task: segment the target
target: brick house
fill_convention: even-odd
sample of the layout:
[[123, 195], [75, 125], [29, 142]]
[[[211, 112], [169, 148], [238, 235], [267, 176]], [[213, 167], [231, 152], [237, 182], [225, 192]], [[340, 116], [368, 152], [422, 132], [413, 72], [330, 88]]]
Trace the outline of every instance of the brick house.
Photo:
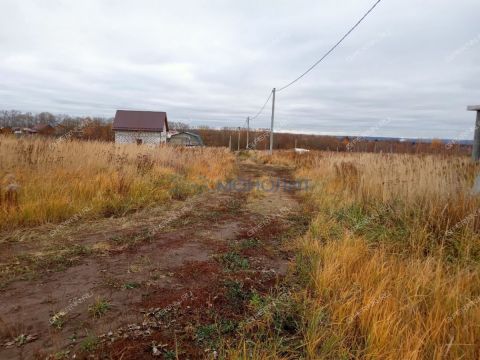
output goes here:
[[121, 143], [126, 144], [130, 143], [137, 144], [145, 144], [158, 145], [167, 142], [168, 123], [167, 114], [164, 112], [117, 110], [113, 123], [113, 127], [112, 128], [115, 134], [115, 143]]

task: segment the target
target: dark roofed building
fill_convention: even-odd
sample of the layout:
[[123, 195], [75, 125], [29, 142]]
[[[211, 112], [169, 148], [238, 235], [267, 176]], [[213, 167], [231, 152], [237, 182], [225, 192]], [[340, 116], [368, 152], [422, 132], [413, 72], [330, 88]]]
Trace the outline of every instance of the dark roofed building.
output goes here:
[[115, 143], [122, 143], [151, 144], [156, 145], [166, 142], [167, 138], [168, 126], [167, 114], [165, 112], [141, 111], [117, 110], [113, 124], [113, 130], [115, 133]]
[[36, 124], [32, 129], [35, 133], [43, 135], [52, 136], [55, 134], [55, 128], [52, 126], [48, 124]]

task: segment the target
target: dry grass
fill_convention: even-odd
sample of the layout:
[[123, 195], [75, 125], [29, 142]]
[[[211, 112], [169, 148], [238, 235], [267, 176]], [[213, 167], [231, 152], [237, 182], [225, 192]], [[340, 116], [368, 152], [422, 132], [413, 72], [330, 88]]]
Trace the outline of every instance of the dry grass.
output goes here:
[[233, 157], [224, 149], [186, 149], [129, 145], [117, 145], [110, 143], [73, 141], [56, 142], [52, 140], [32, 139], [17, 139], [5, 136], [0, 138], [0, 229], [10, 229], [47, 223], [57, 223], [65, 221], [75, 221], [80, 218], [117, 215], [173, 199], [182, 200], [230, 176], [233, 170]]
[[479, 197], [472, 195], [471, 188], [479, 168], [466, 158], [429, 156], [365, 154], [311, 153], [304, 157], [281, 151], [272, 158], [260, 156], [262, 161], [297, 165], [297, 177], [313, 179], [315, 188], [305, 196], [305, 202], [316, 214], [309, 231], [298, 243], [297, 283], [302, 285], [297, 295], [305, 312], [287, 313], [283, 316], [297, 316], [297, 354], [290, 357], [282, 344], [288, 339], [288, 334], [268, 334], [267, 340], [257, 341], [248, 351], [236, 350], [233, 357], [248, 358], [244, 354], [255, 354], [254, 358], [365, 359], [478, 359], [480, 355], [480, 271]]

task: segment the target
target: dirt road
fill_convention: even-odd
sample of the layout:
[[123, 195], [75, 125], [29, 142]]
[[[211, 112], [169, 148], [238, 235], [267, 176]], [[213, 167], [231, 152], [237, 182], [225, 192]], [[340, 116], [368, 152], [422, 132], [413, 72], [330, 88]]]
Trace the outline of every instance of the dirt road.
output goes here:
[[[44, 358], [50, 355], [67, 358], [108, 357], [117, 359], [168, 358], [174, 358], [175, 352], [182, 358], [196, 359], [210, 356], [218, 345], [218, 337], [233, 335], [237, 324], [248, 316], [248, 300], [254, 294], [265, 294], [278, 290], [292, 257], [289, 241], [305, 230], [306, 225], [294, 192], [274, 191], [211, 191], [172, 205], [144, 210], [122, 217], [65, 225], [52, 237], [52, 227], [43, 227], [0, 236], [0, 268], [4, 285], [0, 293], [0, 359]], [[267, 181], [290, 178], [289, 169], [244, 161], [238, 164], [238, 179]]]

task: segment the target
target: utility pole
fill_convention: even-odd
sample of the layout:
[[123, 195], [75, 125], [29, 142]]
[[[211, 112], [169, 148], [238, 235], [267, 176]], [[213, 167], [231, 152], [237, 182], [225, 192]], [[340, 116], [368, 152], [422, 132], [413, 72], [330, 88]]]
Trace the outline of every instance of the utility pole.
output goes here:
[[246, 150], [250, 149], [249, 148], [249, 123], [250, 119], [251, 118], [247, 117], [247, 126], [246, 141]]
[[297, 140], [295, 137], [295, 145], [294, 147], [296, 150], [297, 146]]
[[238, 127], [238, 151], [240, 151], [240, 139], [241, 129], [242, 128]]
[[232, 151], [232, 138], [230, 134], [229, 141], [229, 151]]
[[476, 121], [474, 133], [474, 140], [472, 150], [472, 160], [476, 162], [479, 161], [480, 157], [480, 105], [468, 106], [467, 110], [470, 111], [476, 111]]
[[270, 154], [273, 154], [273, 146], [274, 120], [275, 101], [275, 94], [276, 90], [277, 89], [273, 88], [272, 93], [273, 94], [272, 101], [272, 107], [271, 120], [271, 124], [270, 143]]

